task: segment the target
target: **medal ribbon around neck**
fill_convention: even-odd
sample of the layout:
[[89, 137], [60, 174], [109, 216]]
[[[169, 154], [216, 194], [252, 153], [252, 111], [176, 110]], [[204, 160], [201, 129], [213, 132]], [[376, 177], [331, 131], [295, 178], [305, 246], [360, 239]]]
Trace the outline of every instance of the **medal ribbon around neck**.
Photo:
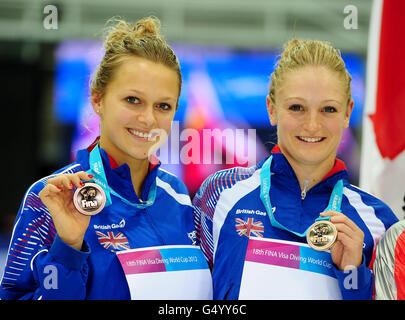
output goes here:
[[141, 209], [145, 208], [153, 204], [155, 200], [156, 196], [156, 178], [150, 188], [147, 201], [141, 201], [140, 199], [141, 203], [135, 203], [131, 202], [119, 194], [111, 188], [108, 184], [103, 165], [98, 144], [90, 153], [89, 159], [90, 169], [86, 172], [93, 175], [93, 181], [97, 183], [101, 187], [102, 187], [106, 195], [106, 202], [105, 206], [109, 206], [112, 202], [111, 198], [111, 194], [121, 199], [125, 203], [131, 206]]
[[[309, 228], [305, 232], [301, 233], [296, 232], [289, 229], [277, 221], [274, 217], [270, 200], [271, 174], [270, 169], [272, 160], [272, 156], [270, 156], [263, 165], [260, 173], [261, 187], [260, 192], [260, 196], [261, 200], [265, 207], [269, 217], [272, 226], [292, 233], [300, 237], [305, 237]], [[341, 205], [343, 194], [343, 180], [338, 180], [334, 187], [327, 208], [323, 211], [331, 210], [341, 212]], [[319, 216], [315, 221], [325, 220], [329, 220], [331, 216], [323, 217]]]

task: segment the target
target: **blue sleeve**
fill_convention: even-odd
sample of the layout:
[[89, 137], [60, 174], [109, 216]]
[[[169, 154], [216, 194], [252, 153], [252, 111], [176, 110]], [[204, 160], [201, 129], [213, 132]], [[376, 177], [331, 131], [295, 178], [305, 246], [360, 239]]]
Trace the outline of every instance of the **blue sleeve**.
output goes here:
[[362, 263], [359, 267], [352, 270], [343, 271], [339, 270], [335, 267], [335, 274], [337, 277], [340, 289], [342, 293], [342, 298], [345, 300], [372, 300], [374, 280], [373, 279], [372, 270], [366, 266], [364, 254]]
[[206, 258], [211, 269], [213, 269], [214, 253], [214, 241], [213, 237], [214, 223], [214, 213], [215, 213], [218, 200], [221, 194], [224, 190], [232, 187], [236, 183], [250, 177], [255, 172], [256, 167], [245, 168], [241, 167], [237, 167], [230, 169], [216, 172], [207, 177], [201, 185], [193, 200], [194, 216], [194, 222], [197, 235], [197, 241]]
[[88, 270], [87, 259], [90, 253], [90, 250], [86, 242], [84, 242], [81, 251], [75, 249], [64, 243], [57, 234], [53, 243], [48, 252], [44, 251], [38, 254], [33, 262], [33, 275], [38, 287], [36, 291], [36, 295], [40, 295], [41, 300], [61, 300], [65, 299], [70, 300], [81, 300], [86, 298], [86, 284], [88, 276]]
[[195, 231], [196, 229], [197, 242], [204, 254], [206, 258], [210, 268], [212, 271], [213, 265], [213, 215], [215, 210], [216, 202], [216, 193], [212, 187], [210, 182], [212, 177], [213, 176], [209, 176], [203, 183], [193, 199], [194, 219]]
[[3, 276], [0, 286], [0, 298], [6, 300], [55, 299], [84, 299], [86, 295], [86, 287], [88, 267], [87, 261], [90, 251], [86, 243], [83, 244], [82, 251], [78, 251], [64, 243], [57, 235], [52, 219], [47, 209], [38, 196], [38, 192], [44, 187], [45, 181], [41, 180], [27, 191], [16, 218], [10, 243]]

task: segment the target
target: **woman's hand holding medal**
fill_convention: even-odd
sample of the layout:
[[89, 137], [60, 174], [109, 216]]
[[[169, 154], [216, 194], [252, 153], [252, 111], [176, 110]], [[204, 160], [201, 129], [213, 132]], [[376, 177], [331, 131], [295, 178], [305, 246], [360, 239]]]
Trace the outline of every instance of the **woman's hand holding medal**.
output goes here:
[[332, 247], [330, 249], [332, 259], [335, 265], [341, 270], [348, 270], [356, 268], [360, 266], [362, 262], [362, 252], [364, 240], [364, 233], [353, 221], [343, 214], [332, 210], [328, 210], [319, 214], [323, 217], [331, 216], [330, 220], [335, 226], [338, 232], [336, 240]]
[[74, 248], [81, 251], [84, 235], [88, 227], [90, 220], [90, 216], [80, 213], [75, 207], [72, 195], [74, 187], [79, 188], [85, 186], [82, 181], [89, 181], [94, 177], [83, 171], [72, 174], [59, 174], [52, 178], [48, 179], [47, 184], [39, 194], [39, 197], [49, 210], [53, 220], [57, 232], [62, 241]]

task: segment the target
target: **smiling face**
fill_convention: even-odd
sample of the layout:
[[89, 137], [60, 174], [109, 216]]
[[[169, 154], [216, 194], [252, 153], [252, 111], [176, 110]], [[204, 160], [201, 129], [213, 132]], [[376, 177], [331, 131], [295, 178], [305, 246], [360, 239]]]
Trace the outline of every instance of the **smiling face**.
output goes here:
[[336, 152], [342, 136], [343, 129], [349, 126], [350, 115], [353, 107], [353, 100], [347, 106], [347, 98], [342, 81], [337, 74], [322, 66], [305, 66], [287, 72], [284, 76], [281, 87], [277, 89], [275, 106], [267, 96], [267, 106], [272, 125], [277, 125], [278, 143], [281, 150], [293, 167], [296, 165], [318, 167], [322, 165], [332, 167], [336, 156]]
[[102, 98], [98, 93], [92, 92], [92, 104], [95, 111], [100, 117], [100, 145], [118, 164], [129, 163], [134, 160], [146, 160], [150, 154], [151, 148], [156, 144], [161, 145], [170, 132], [177, 105], [179, 93], [178, 77], [176, 72], [165, 66], [140, 57], [127, 57], [115, 71], [112, 80], [107, 86]]

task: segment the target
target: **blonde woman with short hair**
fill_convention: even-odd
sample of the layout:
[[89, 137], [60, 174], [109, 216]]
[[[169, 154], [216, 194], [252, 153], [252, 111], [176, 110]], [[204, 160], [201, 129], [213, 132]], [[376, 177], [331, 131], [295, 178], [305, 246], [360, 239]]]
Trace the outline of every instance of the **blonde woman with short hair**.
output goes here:
[[194, 200], [197, 237], [212, 269], [214, 299], [371, 299], [373, 291], [373, 275], [369, 268], [376, 244], [383, 234], [397, 219], [389, 207], [371, 195], [349, 184], [346, 165], [335, 156], [344, 131], [349, 125], [350, 116], [354, 106], [350, 86], [351, 78], [338, 51], [325, 41], [292, 39], [286, 43], [275, 70], [272, 74], [270, 88], [266, 101], [270, 122], [277, 127], [278, 143], [273, 149], [270, 156], [251, 168], [233, 168], [215, 173], [204, 181]]

